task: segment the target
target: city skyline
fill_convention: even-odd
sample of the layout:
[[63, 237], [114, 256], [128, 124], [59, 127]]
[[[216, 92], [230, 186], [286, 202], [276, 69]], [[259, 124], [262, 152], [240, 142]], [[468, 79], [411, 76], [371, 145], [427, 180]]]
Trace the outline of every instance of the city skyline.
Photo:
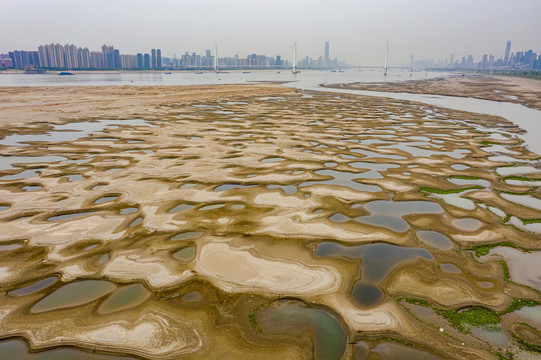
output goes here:
[[386, 40], [390, 42], [389, 63], [408, 63], [411, 52], [419, 58], [446, 59], [451, 54], [471, 54], [475, 59], [492, 52], [496, 57], [505, 56], [500, 41], [513, 38], [515, 48], [528, 49], [539, 43], [537, 14], [541, 13], [541, 2], [533, 0], [518, 0], [511, 6], [502, 0], [472, 2], [461, 0], [451, 2], [420, 0], [405, 2], [394, 0], [378, 3], [373, 1], [359, 2], [341, 0], [333, 2], [300, 0], [292, 2], [278, 0], [272, 3], [257, 3], [241, 0], [224, 3], [210, 0], [204, 3], [183, 3], [161, 0], [150, 4], [120, 0], [113, 2], [98, 0], [89, 3], [60, 0], [26, 1], [4, 3], [0, 19], [11, 35], [4, 37], [0, 47], [0, 53], [5, 53], [16, 48], [31, 49], [50, 42], [84, 44], [90, 48], [99, 48], [105, 39], [129, 54], [135, 54], [143, 48], [161, 48], [165, 57], [171, 57], [185, 48], [200, 54], [218, 42], [221, 55], [230, 56], [237, 54], [279, 54], [286, 59], [292, 60], [292, 42], [297, 41], [299, 58], [321, 54], [321, 43], [331, 41], [333, 57], [345, 59], [351, 64], [378, 65], [384, 60]]
[[[209, 48], [205, 50], [205, 55], [200, 55], [195, 52], [185, 52], [177, 58], [177, 53], [172, 57], [162, 57], [161, 49], [151, 49], [149, 53], [123, 54], [112, 45], [101, 45], [101, 51], [94, 51], [71, 44], [64, 45], [51, 43], [47, 45], [40, 45], [37, 51], [29, 50], [15, 50], [4, 54], [0, 53], [0, 68], [26, 68], [30, 67], [56, 69], [134, 69], [143, 70], [167, 68], [172, 69], [214, 69], [214, 56]], [[508, 40], [505, 47], [505, 55], [498, 57], [493, 54], [483, 54], [480, 59], [476, 59], [470, 54], [451, 54], [449, 58], [436, 60], [429, 58], [419, 60], [415, 58], [415, 54], [410, 54], [409, 64], [395, 63], [390, 66], [410, 67], [416, 70], [436, 68], [467, 70], [530, 69], [541, 70], [541, 56], [531, 49], [512, 51], [512, 41]], [[243, 58], [238, 55], [219, 57], [217, 67], [230, 69], [259, 68], [288, 68], [292, 64], [282, 55], [271, 56], [252, 53]], [[322, 54], [313, 58], [308, 55], [297, 60], [297, 65], [302, 68], [333, 68], [357, 65], [347, 64], [345, 60], [331, 59], [330, 54], [330, 42], [325, 40]]]

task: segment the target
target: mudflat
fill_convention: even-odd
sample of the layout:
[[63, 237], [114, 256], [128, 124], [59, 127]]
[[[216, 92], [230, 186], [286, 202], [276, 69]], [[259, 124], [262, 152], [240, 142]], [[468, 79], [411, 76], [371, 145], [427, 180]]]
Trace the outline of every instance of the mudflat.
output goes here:
[[516, 136], [521, 130], [506, 119], [381, 98], [302, 91], [269, 85], [175, 87], [66, 87], [0, 88], [0, 116], [0, 308], [0, 350], [15, 356], [28, 356], [28, 349], [12, 338], [24, 338], [32, 350], [60, 355], [68, 349], [93, 359], [115, 359], [121, 356], [155, 359], [262, 358], [301, 358], [334, 359], [413, 354], [417, 358], [496, 359], [498, 352], [526, 356], [538, 345], [541, 282], [537, 271], [525, 271], [523, 264], [534, 267], [540, 253], [539, 185], [541, 178], [537, 155], [527, 150]]
[[466, 76], [454, 76], [423, 80], [416, 80], [400, 82], [378, 83], [358, 83], [336, 84], [326, 86], [359, 90], [363, 90], [389, 92], [405, 92], [419, 94], [428, 94], [467, 97], [489, 100], [517, 103], [536, 109], [541, 109], [541, 82], [538, 80], [507, 76], [468, 75]]

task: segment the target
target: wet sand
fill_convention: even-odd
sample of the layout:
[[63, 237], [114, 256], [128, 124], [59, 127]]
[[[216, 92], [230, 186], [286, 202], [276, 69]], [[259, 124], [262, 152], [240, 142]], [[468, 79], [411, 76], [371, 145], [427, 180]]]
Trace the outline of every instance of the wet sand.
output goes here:
[[514, 77], [479, 75], [466, 75], [432, 79], [384, 83], [367, 83], [333, 84], [326, 87], [344, 88], [356, 90], [380, 91], [387, 92], [404, 92], [418, 94], [428, 94], [476, 98], [488, 100], [518, 103], [534, 109], [541, 109], [541, 81]]
[[[517, 249], [507, 268], [503, 250], [481, 258], [471, 252], [474, 245], [505, 243], [528, 250], [541, 250], [538, 202], [541, 170], [531, 166], [536, 158], [515, 136], [520, 130], [505, 119], [380, 98], [296, 91], [272, 85], [206, 87], [0, 88], [0, 126], [4, 138], [0, 140], [0, 338], [24, 337], [34, 351], [72, 345], [82, 350], [155, 359], [256, 358], [349, 358], [369, 345], [377, 352], [396, 341], [413, 350], [455, 359], [496, 359], [497, 344], [460, 331], [442, 313], [478, 306], [492, 312], [504, 312], [516, 299], [540, 300], [535, 274], [516, 270], [522, 253]], [[513, 353], [524, 354], [512, 334], [530, 339], [535, 331], [516, 324], [509, 315], [500, 327]], [[317, 251], [324, 243], [341, 251]], [[354, 289], [370, 289], [368, 296]]]

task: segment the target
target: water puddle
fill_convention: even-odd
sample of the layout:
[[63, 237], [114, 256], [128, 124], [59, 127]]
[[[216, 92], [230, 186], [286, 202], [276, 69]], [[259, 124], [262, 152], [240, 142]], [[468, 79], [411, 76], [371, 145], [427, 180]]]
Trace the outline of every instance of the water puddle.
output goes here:
[[252, 187], [257, 186], [255, 185], [246, 185], [229, 183], [228, 184], [224, 184], [220, 185], [215, 188], [214, 187], [214, 191], [219, 191], [217, 192], [225, 191], [233, 189], [240, 189]]
[[279, 157], [269, 157], [261, 160], [261, 162], [265, 163], [278, 162], [284, 161], [286, 159]]
[[[27, 185], [29, 186], [24, 186], [23, 189], [24, 190], [27, 192], [31, 192], [36, 191], [43, 189], [43, 187], [39, 185]], [[0, 209], [1, 211], [1, 206]]]
[[501, 329], [497, 330], [487, 329], [479, 327], [472, 327], [471, 330], [472, 335], [491, 344], [491, 345], [496, 346], [503, 348], [507, 347], [512, 344], [509, 339], [505, 333]]
[[213, 204], [204, 206], [200, 208], [199, 207], [199, 211], [206, 211], [211, 210], [218, 209], [224, 206], [226, 204], [222, 203], [217, 203], [219, 204]]
[[477, 185], [481, 186], [485, 188], [489, 188], [491, 184], [489, 181], [482, 179], [475, 179], [457, 178], [451, 177], [446, 180], [456, 185], [463, 186], [470, 186]]
[[37, 313], [78, 306], [89, 303], [113, 291], [116, 287], [115, 285], [107, 281], [97, 280], [85, 280], [68, 284], [55, 291], [41, 300], [32, 307], [31, 312]]
[[195, 290], [187, 293], [181, 297], [181, 301], [188, 303], [198, 303], [204, 300], [204, 298], [199, 291]]
[[462, 209], [469, 210], [474, 210], [476, 207], [476, 203], [469, 199], [461, 197], [460, 194], [464, 194], [473, 190], [465, 190], [464, 192], [458, 193], [443, 194], [431, 193], [430, 196], [432, 198], [438, 198], [445, 202], [446, 204], [454, 206]]
[[321, 257], [346, 257], [352, 259], [360, 259], [362, 267], [361, 274], [361, 279], [367, 282], [378, 283], [384, 280], [391, 271], [397, 266], [405, 262], [413, 261], [419, 258], [424, 258], [430, 260], [434, 259], [432, 255], [426, 250], [421, 248], [412, 248], [404, 247], [383, 243], [370, 244], [355, 246], [346, 246], [331, 242], [324, 242], [317, 245], [315, 255]]
[[135, 213], [140, 210], [139, 209], [135, 207], [127, 207], [129, 208], [124, 208], [120, 210], [120, 214], [122, 215], [126, 215], [134, 213]]
[[175, 241], [182, 240], [195, 239], [201, 237], [201, 234], [202, 236], [203, 232], [183, 232], [172, 237], [170, 240]]
[[521, 317], [528, 320], [526, 321], [538, 329], [541, 329], [541, 306], [535, 306], [533, 307], [524, 307], [520, 309], [513, 312], [513, 314]]
[[32, 284], [25, 287], [10, 291], [8, 294], [16, 296], [24, 296], [32, 294], [42, 290], [52, 285], [57, 282], [58, 278], [53, 276], [54, 277], [49, 277], [38, 281]]
[[150, 293], [140, 284], [132, 284], [118, 289], [111, 294], [98, 308], [98, 312], [104, 314], [110, 313], [134, 307], [144, 302], [150, 297]]
[[52, 163], [67, 160], [67, 158], [62, 156], [0, 156], [0, 170], [5, 170], [10, 169], [15, 167], [14, 164], [19, 164]]
[[305, 336], [305, 331], [308, 330], [314, 335], [315, 359], [328, 360], [341, 359], [346, 349], [348, 339], [347, 334], [336, 317], [325, 311], [320, 309], [307, 307], [306, 305], [292, 302], [273, 303], [272, 305], [259, 310], [256, 315], [257, 322], [265, 335], [282, 335], [286, 334], [294, 336]]
[[313, 185], [334, 185], [348, 187], [356, 191], [377, 192], [381, 191], [381, 188], [377, 186], [364, 184], [354, 181], [354, 179], [365, 178], [381, 178], [380, 174], [376, 172], [370, 171], [363, 173], [356, 173], [332, 170], [330, 169], [324, 169], [322, 170], [316, 170], [314, 173], [318, 175], [329, 176], [334, 178], [330, 180], [308, 181], [301, 184], [298, 187], [305, 187]]
[[450, 166], [452, 169], [460, 171], [462, 170], [466, 170], [466, 169], [470, 168], [470, 167], [464, 164], [454, 164]]
[[393, 343], [387, 342], [381, 343], [374, 347], [364, 342], [355, 343], [354, 354], [354, 360], [368, 360], [372, 359], [389, 360], [438, 360], [440, 358], [425, 351], [409, 346], [397, 343]]
[[442, 271], [449, 274], [459, 274], [463, 272], [455, 265], [451, 263], [441, 263], [440, 266], [439, 266]]
[[508, 166], [504, 167], [501, 167], [496, 169], [496, 173], [501, 176], [517, 175], [528, 174], [537, 174], [541, 173], [541, 169], [536, 168], [531, 166]]
[[85, 179], [82, 175], [78, 174], [67, 174], [69, 175], [64, 175], [64, 177], [67, 177], [70, 182], [73, 182], [83, 180]]
[[[393, 231], [402, 232], [409, 230], [409, 225], [402, 217], [406, 215], [417, 214], [438, 214], [443, 212], [443, 209], [437, 203], [425, 201], [403, 201], [399, 202], [383, 200], [377, 200], [367, 203], [363, 207], [372, 215], [366, 216], [362, 216], [355, 218], [355, 221], [366, 224], [387, 228]], [[355, 205], [351, 208], [360, 207]]]
[[46, 220], [53, 221], [59, 221], [71, 219], [80, 217], [88, 215], [95, 213], [95, 211], [90, 211], [88, 212], [66, 213], [67, 214], [58, 215], [50, 217]]
[[47, 350], [39, 352], [29, 352], [29, 351], [24, 340], [4, 340], [0, 341], [0, 353], [4, 359], [23, 360], [93, 360], [124, 360], [135, 359], [131, 357], [110, 355], [92, 353], [72, 348], [56, 348], [51, 350]]
[[417, 231], [416, 233], [419, 240], [437, 249], [442, 250], [448, 250], [454, 248], [453, 242], [444, 235], [438, 232], [432, 231]]
[[487, 281], [480, 281], [476, 282], [476, 285], [484, 289], [489, 289], [494, 287], [494, 283]]
[[517, 195], [505, 193], [501, 193], [498, 195], [504, 199], [509, 201], [523, 206], [541, 211], [541, 199], [535, 198], [531, 196], [525, 195]]
[[497, 247], [490, 250], [489, 256], [495, 254], [503, 257], [508, 264], [511, 280], [518, 283], [527, 285], [534, 288], [539, 291], [541, 291], [541, 261], [539, 261], [541, 255], [541, 251], [533, 251], [529, 253], [524, 253], [520, 250], [509, 247]]
[[[410, 154], [414, 157], [421, 157], [430, 158], [433, 156], [447, 156], [451, 157], [455, 159], [463, 159], [465, 155], [471, 152], [465, 149], [455, 149], [452, 151], [437, 151], [420, 148], [414, 145], [418, 144], [421, 145], [428, 145], [425, 143], [414, 143], [416, 142], [407, 144], [401, 143], [386, 146], [382, 146], [379, 148], [386, 149], [395, 149], [400, 150], [406, 152]], [[435, 146], [433, 143], [431, 146]]]
[[98, 199], [93, 203], [96, 204], [100, 204], [112, 201], [118, 198], [118, 196], [106, 196]]
[[269, 185], [268, 184], [267, 189], [273, 190], [274, 189], [281, 189], [286, 194], [292, 194], [296, 192], [297, 192], [297, 187], [292, 185], [283, 186], [281, 185]]
[[381, 302], [385, 296], [383, 291], [376, 285], [363, 282], [359, 281], [355, 283], [351, 292], [351, 295], [357, 304], [363, 307], [371, 307], [375, 306]]
[[168, 211], [168, 213], [176, 213], [188, 210], [194, 207], [196, 205], [186, 204], [180, 204], [176, 206]]
[[[23, 245], [19, 244], [9, 244], [5, 245], [0, 245], [0, 251], [11, 251], [19, 249], [23, 247]], [[1, 211], [1, 207], [0, 209]]]
[[470, 218], [464, 218], [460, 219], [456, 219], [452, 220], [452, 225], [461, 230], [466, 231], [475, 231], [479, 229], [483, 224], [483, 223], [476, 219]]
[[386, 171], [390, 168], [398, 168], [399, 166], [400, 165], [389, 163], [379, 163], [363, 162], [357, 161], [359, 162], [352, 162], [347, 164], [355, 168], [379, 171]]
[[194, 246], [188, 246], [175, 252], [173, 255], [174, 258], [180, 261], [186, 262], [190, 261], [194, 258], [195, 254], [195, 250], [196, 250]]
[[[137, 126], [156, 127], [143, 120], [134, 119], [136, 120], [105, 120], [71, 123], [60, 125], [52, 125], [54, 129], [42, 134], [14, 134], [6, 136], [4, 139], [0, 140], [0, 145], [10, 146], [21, 145], [31, 142], [67, 142], [76, 140], [90, 135], [90, 134], [103, 131], [106, 127], [117, 126]], [[119, 139], [113, 138], [115, 140]]]
[[351, 149], [350, 151], [355, 153], [364, 155], [363, 159], [364, 158], [385, 158], [397, 160], [404, 160], [407, 158], [405, 157], [400, 155], [390, 154], [384, 154], [371, 151], [362, 149], [354, 148], [356, 149]]
[[139, 217], [134, 220], [134, 221], [130, 223], [128, 227], [131, 228], [136, 226], [140, 224], [141, 222], [142, 224], [143, 218], [141, 217]]
[[0, 177], [0, 180], [18, 180], [27, 179], [35, 177], [38, 177], [40, 174], [40, 170], [42, 170], [45, 168], [40, 168], [36, 169], [32, 169], [24, 170], [18, 173], [10, 175], [7, 175]]

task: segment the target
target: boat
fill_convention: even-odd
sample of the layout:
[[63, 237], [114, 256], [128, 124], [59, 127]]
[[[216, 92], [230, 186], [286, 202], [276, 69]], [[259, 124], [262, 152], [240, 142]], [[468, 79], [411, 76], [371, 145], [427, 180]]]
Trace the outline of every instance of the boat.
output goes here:
[[166, 72], [163, 74], [173, 74], [170, 72]]
[[195, 74], [203, 74], [205, 72], [195, 72]]
[[336, 70], [330, 70], [330, 72], [334, 72], [335, 74]]
[[246, 74], [252, 73], [249, 71], [244, 71], [241, 73]]
[[74, 73], [65, 71], [61, 71], [63, 72], [59, 72], [58, 75], [75, 75]]
[[297, 45], [295, 41], [294, 46], [294, 52], [293, 63], [293, 67], [292, 74], [297, 74], [301, 72], [297, 70], [297, 59], [296, 61], [297, 53]]
[[344, 73], [344, 70], [340, 70], [337, 72], [341, 73]]

